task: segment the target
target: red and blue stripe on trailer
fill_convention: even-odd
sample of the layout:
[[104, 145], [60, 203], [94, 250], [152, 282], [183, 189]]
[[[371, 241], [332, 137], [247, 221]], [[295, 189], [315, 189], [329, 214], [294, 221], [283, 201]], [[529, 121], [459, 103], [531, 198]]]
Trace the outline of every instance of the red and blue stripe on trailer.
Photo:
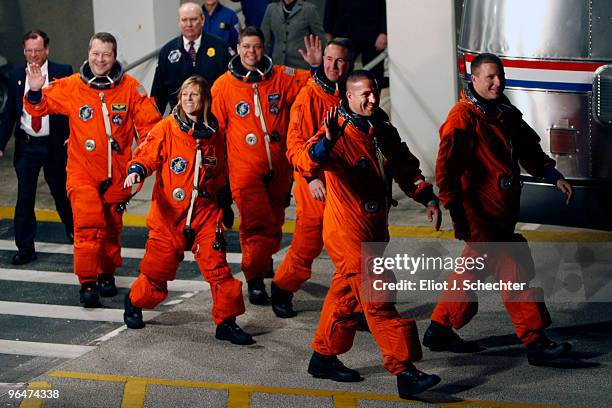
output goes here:
[[[523, 59], [501, 58], [505, 69], [506, 87], [550, 91], [575, 92], [593, 92], [593, 79], [596, 69], [608, 63], [602, 62], [561, 61], [545, 60], [529, 60]], [[478, 54], [458, 53], [459, 72], [466, 80], [471, 81], [471, 63]]]

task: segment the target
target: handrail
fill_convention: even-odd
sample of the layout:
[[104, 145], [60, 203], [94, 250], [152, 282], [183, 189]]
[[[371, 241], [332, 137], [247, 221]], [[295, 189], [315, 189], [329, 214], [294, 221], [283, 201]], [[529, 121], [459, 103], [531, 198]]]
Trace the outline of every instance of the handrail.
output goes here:
[[382, 109], [383, 108], [388, 105], [391, 101], [391, 97], [389, 96], [387, 96], [381, 100], [379, 105]]
[[363, 67], [363, 69], [368, 70], [370, 70], [377, 65], [384, 61], [384, 60], [388, 55], [388, 50], [386, 47], [380, 54]]
[[161, 50], [162, 47], [158, 48], [159, 49], [154, 50], [132, 62], [126, 65], [124, 71], [128, 71], [146, 62], [151, 59], [156, 58], [159, 54]]

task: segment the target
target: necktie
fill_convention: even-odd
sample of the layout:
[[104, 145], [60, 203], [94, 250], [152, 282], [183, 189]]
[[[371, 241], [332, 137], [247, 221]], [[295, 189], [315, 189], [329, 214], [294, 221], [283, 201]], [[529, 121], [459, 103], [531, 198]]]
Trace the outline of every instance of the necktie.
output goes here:
[[190, 47], [189, 48], [188, 52], [191, 58], [194, 65], [195, 65], [196, 61], [196, 54], [195, 45], [194, 41], [190, 41], [189, 44]]
[[41, 130], [42, 126], [42, 117], [40, 116], [32, 116], [31, 119], [31, 124], [32, 130], [36, 133], [37, 133]]

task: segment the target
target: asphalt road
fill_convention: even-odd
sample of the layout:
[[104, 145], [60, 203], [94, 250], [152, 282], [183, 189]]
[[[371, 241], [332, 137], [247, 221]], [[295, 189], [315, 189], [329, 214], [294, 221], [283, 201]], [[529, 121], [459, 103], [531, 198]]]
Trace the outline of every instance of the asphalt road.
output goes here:
[[[11, 220], [0, 220], [0, 229], [0, 406], [91, 407], [246, 407], [393, 407], [397, 406], [500, 407], [573, 406], [612, 407], [611, 385], [612, 307], [610, 303], [555, 302], [549, 305], [554, 324], [548, 333], [555, 340], [572, 342], [575, 351], [553, 367], [533, 367], [527, 364], [524, 347], [520, 345], [496, 293], [481, 295], [479, 315], [460, 332], [465, 339], [477, 340], [487, 349], [475, 355], [424, 352], [424, 358], [417, 367], [442, 376], [442, 383], [422, 395], [421, 401], [401, 401], [396, 397], [395, 380], [381, 366], [381, 358], [371, 334], [358, 332], [352, 350], [341, 357], [348, 366], [359, 370], [366, 379], [362, 383], [342, 384], [310, 377], [306, 371], [311, 352], [310, 344], [333, 266], [324, 253], [315, 263], [312, 278], [296, 296], [294, 304], [300, 313], [295, 319], [276, 319], [270, 308], [247, 305], [247, 313], [237, 321], [256, 337], [257, 344], [247, 347], [234, 346], [214, 339], [214, 325], [210, 318], [211, 297], [193, 262], [184, 261], [177, 275], [178, 285], [142, 331], [125, 330], [121, 322], [121, 300], [130, 279], [137, 274], [139, 258], [146, 238], [145, 228], [126, 227], [122, 243], [127, 249], [123, 267], [118, 271], [123, 286], [116, 298], [104, 300], [102, 314], [92, 316], [78, 305], [78, 286], [72, 273], [72, 257], [62, 235], [62, 226], [55, 223], [40, 223], [38, 238], [39, 261], [23, 267], [10, 266], [12, 234]], [[436, 299], [404, 299], [398, 306], [403, 315], [416, 318], [421, 334], [425, 329]], [[37, 388], [56, 391], [58, 397], [43, 400], [12, 398], [10, 392], [29, 390], [34, 393]], [[236, 232], [228, 232], [230, 259], [239, 259], [239, 250]], [[399, 246], [413, 244], [416, 237], [393, 238]], [[233, 267], [237, 277], [243, 279], [235, 262]], [[282, 247], [288, 246], [291, 236], [287, 234]]]

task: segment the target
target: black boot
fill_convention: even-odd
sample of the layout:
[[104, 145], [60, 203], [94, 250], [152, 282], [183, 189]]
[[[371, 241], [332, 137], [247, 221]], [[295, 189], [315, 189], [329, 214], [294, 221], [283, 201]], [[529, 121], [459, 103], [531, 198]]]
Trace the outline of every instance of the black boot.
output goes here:
[[35, 252], [33, 250], [28, 252], [24, 251], [24, 252], [20, 251], [12, 257], [11, 264], [16, 265], [24, 265], [36, 260], [37, 260], [37, 256]]
[[233, 320], [229, 322], [224, 322], [218, 325], [216, 329], [215, 338], [222, 340], [229, 341], [233, 344], [242, 345], [250, 345], [256, 343], [252, 336], [241, 329]]
[[335, 355], [327, 356], [314, 352], [310, 360], [308, 368], [308, 373], [314, 377], [328, 379], [339, 382], [358, 382], [363, 380], [358, 371], [346, 367]]
[[282, 318], [291, 318], [296, 316], [297, 314], [293, 309], [292, 300], [293, 296], [292, 292], [283, 290], [278, 287], [273, 280], [271, 284], [271, 303], [273, 311], [277, 317]]
[[414, 365], [410, 364], [405, 370], [397, 375], [397, 385], [400, 398], [410, 399], [415, 395], [420, 393], [438, 384], [442, 380], [437, 375], [429, 374], [423, 372], [417, 369]]
[[455, 353], [474, 353], [482, 350], [476, 342], [471, 341], [465, 342], [459, 335], [455, 333], [451, 327], [443, 325], [433, 320], [425, 333], [423, 339], [423, 345], [433, 351], [447, 351]]
[[97, 286], [96, 282], [86, 282], [81, 285], [80, 294], [80, 303], [82, 303], [84, 308], [95, 308], [101, 306], [99, 298], [98, 286]]
[[99, 274], [98, 277], [98, 287], [100, 296], [105, 297], [112, 297], [116, 296], [118, 292], [115, 283], [115, 279], [113, 274]]
[[537, 366], [539, 365], [543, 365], [550, 361], [567, 354], [571, 349], [571, 344], [565, 342], [561, 343], [557, 343], [549, 339], [545, 335], [541, 335], [539, 338], [527, 345], [528, 351], [528, 360], [529, 364]]
[[247, 281], [249, 300], [250, 303], [254, 305], [269, 305], [269, 297], [266, 291], [264, 282], [262, 278], [255, 278]]
[[126, 326], [131, 329], [141, 329], [145, 327], [145, 324], [143, 320], [142, 309], [134, 306], [131, 302], [130, 297], [130, 292], [129, 290], [124, 299], [124, 312], [123, 316]]

